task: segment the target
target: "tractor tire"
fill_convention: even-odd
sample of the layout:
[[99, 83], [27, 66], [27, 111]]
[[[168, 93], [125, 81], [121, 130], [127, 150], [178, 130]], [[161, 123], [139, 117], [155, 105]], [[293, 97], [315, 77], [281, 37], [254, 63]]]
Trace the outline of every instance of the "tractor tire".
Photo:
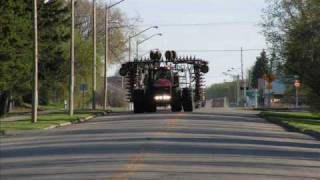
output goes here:
[[134, 109], [134, 113], [144, 113], [144, 90], [140, 90], [140, 89], [138, 90], [134, 90], [133, 95], [133, 101]]
[[156, 103], [154, 99], [153, 93], [149, 91], [149, 92], [147, 91], [145, 95], [145, 102], [144, 106], [145, 104], [144, 110], [145, 108], [145, 112], [149, 112], [152, 113], [157, 111], [157, 108]]
[[184, 88], [182, 92], [182, 104], [184, 112], [193, 112], [192, 94], [190, 89], [188, 88]]
[[182, 110], [181, 94], [181, 92], [179, 89], [178, 91], [174, 91], [172, 94], [171, 107], [171, 111], [174, 112], [181, 112]]

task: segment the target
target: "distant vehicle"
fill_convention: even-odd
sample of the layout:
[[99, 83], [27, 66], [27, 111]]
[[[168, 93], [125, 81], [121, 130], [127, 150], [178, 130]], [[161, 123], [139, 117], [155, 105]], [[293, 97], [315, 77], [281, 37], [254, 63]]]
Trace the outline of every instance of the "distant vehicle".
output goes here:
[[121, 76], [124, 76], [126, 80], [126, 87], [128, 91], [128, 100], [133, 103], [135, 113], [156, 112], [158, 106], [166, 106], [170, 105], [172, 112], [179, 112], [183, 110], [186, 112], [192, 112], [194, 108], [200, 107], [203, 100], [203, 93], [204, 79], [203, 75], [209, 71], [208, 62], [194, 57], [177, 57], [176, 51], [166, 51], [164, 60], [160, 51], [150, 51], [150, 58], [146, 59], [136, 59], [132, 62], [123, 63], [119, 72]]

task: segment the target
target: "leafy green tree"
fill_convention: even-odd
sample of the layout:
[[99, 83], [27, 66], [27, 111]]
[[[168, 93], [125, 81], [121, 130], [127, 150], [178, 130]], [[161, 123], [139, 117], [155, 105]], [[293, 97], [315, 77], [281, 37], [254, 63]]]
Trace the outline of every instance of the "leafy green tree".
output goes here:
[[[26, 102], [31, 102], [31, 90], [33, 55], [33, 0], [7, 0], [0, 2], [0, 71], [0, 115], [7, 112], [10, 99], [20, 99]], [[70, 38], [70, 27], [71, 23], [70, 14], [71, 14], [69, 1], [61, 0], [38, 0], [38, 9], [39, 53], [39, 98], [41, 104], [46, 104], [53, 101], [60, 102], [68, 95], [67, 86], [69, 78]], [[76, 57], [75, 61], [76, 65], [76, 94], [80, 83], [91, 84], [92, 70], [92, 22], [91, 3], [85, 0], [78, 0], [76, 7]], [[109, 32], [109, 56], [110, 63], [118, 63], [123, 57], [126, 41], [124, 36], [125, 32], [122, 28], [116, 28], [112, 27]], [[104, 5], [99, 4], [97, 10], [97, 77], [103, 76], [102, 66], [104, 57], [104, 11], [105, 13]], [[125, 26], [127, 22], [124, 15], [119, 10], [114, 8], [111, 12], [111, 21], [116, 21], [120, 23], [117, 26]]]
[[46, 3], [42, 0], [39, 7], [40, 11], [39, 12], [40, 17], [39, 22], [39, 50], [40, 54], [39, 63], [39, 70], [40, 92], [39, 96], [40, 98], [40, 103], [45, 104], [49, 103], [53, 99], [57, 100], [58, 99], [61, 103], [61, 98], [63, 98], [64, 91], [67, 87], [69, 72], [69, 47], [71, 18], [70, 17], [70, 8], [66, 4], [64, 0], [51, 0]]
[[258, 79], [263, 78], [264, 75], [268, 73], [269, 69], [268, 63], [268, 59], [265, 51], [262, 51], [259, 57], [258, 56], [254, 66], [253, 67], [251, 71], [251, 86], [254, 88], [258, 88]]
[[211, 85], [211, 86], [206, 89], [207, 98], [210, 99], [212, 99], [226, 97], [232, 102], [236, 102], [238, 100], [236, 99], [237, 93], [237, 83], [235, 82], [227, 82], [223, 83], [220, 83]]
[[264, 33], [268, 41], [277, 52], [277, 56], [281, 59], [287, 75], [298, 75], [301, 81], [303, 86], [309, 89], [308, 95], [310, 100], [310, 103], [314, 109], [320, 110], [320, 78], [320, 55], [319, 51], [320, 47], [320, 1], [318, 0], [299, 1], [295, 0], [270, 0], [268, 8], [266, 7], [263, 25]]
[[9, 98], [18, 96], [24, 94], [30, 90], [32, 61], [33, 53], [32, 55], [33, 43], [32, 36], [33, 38], [32, 17], [32, 2], [29, 0], [8, 0], [0, 2], [0, 50], [0, 115], [2, 115], [8, 111]]

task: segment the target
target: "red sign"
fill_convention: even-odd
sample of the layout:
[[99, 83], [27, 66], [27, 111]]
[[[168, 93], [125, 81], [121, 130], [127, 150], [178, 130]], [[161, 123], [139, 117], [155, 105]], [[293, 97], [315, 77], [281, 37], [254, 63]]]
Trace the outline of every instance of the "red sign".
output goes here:
[[294, 85], [297, 89], [298, 88], [302, 85], [301, 84], [299, 80], [295, 80]]

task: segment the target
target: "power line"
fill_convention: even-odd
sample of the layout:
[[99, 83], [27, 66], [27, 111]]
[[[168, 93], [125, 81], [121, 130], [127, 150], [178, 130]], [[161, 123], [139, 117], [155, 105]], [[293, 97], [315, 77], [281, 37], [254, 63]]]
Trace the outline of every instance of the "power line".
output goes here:
[[[256, 24], [259, 22], [251, 21], [232, 21], [230, 22], [215, 22], [199, 23], [174, 23], [162, 24], [158, 24], [159, 27], [178, 27], [195, 26], [213, 26], [226, 25], [243, 24]], [[141, 25], [137, 25], [140, 26], [151, 26], [148, 24], [143, 24]]]
[[[209, 52], [207, 53], [214, 52], [241, 52], [241, 50], [242, 49], [196, 49], [198, 50], [194, 49], [193, 50], [191, 49], [183, 49], [179, 50], [174, 50], [177, 52], [194, 53], [205, 53]], [[259, 48], [255, 49], [243, 49], [242, 51], [259, 51], [266, 50], [266, 48]], [[150, 51], [144, 50], [141, 52], [148, 52]]]

